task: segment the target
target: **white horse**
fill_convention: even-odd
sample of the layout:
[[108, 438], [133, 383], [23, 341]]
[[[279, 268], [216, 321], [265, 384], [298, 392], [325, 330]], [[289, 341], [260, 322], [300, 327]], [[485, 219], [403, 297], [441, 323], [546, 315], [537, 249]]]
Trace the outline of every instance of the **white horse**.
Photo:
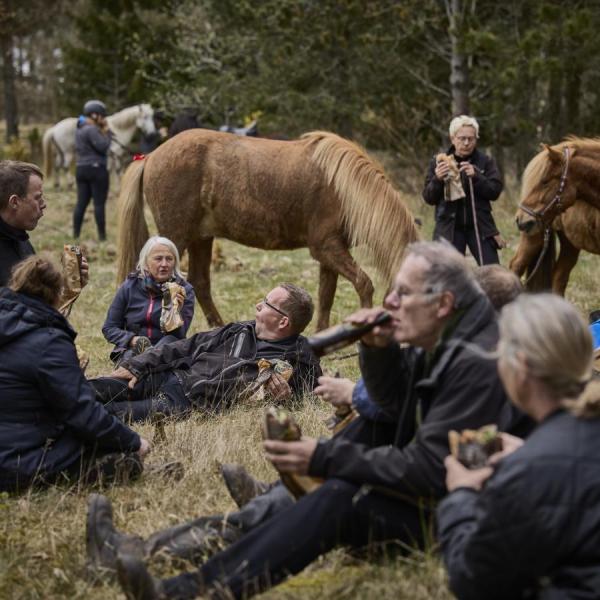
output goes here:
[[[109, 152], [109, 170], [118, 176], [122, 170], [126, 154], [133, 153], [128, 147], [137, 129], [141, 130], [143, 134], [148, 135], [154, 134], [156, 130], [153, 118], [154, 112], [150, 104], [139, 104], [122, 110], [107, 117], [108, 124], [113, 134], [113, 139]], [[49, 178], [53, 173], [54, 187], [58, 188], [60, 184], [60, 171], [64, 169], [69, 187], [73, 185], [70, 169], [75, 157], [75, 134], [77, 126], [77, 118], [70, 117], [60, 121], [45, 132], [43, 138], [44, 167], [45, 175]]]

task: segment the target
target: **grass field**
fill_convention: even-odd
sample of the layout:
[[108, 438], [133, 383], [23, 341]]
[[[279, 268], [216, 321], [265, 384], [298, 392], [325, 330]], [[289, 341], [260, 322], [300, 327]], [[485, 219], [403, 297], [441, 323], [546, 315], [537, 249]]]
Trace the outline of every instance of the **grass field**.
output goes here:
[[[260, 479], [273, 479], [276, 474], [261, 454], [259, 426], [263, 407], [240, 407], [220, 417], [198, 418], [167, 426], [168, 442], [154, 448], [149, 461], [183, 460], [187, 475], [177, 484], [148, 477], [128, 486], [105, 490], [113, 502], [117, 527], [143, 535], [203, 514], [235, 510], [216, 471], [218, 462], [241, 462]], [[0, 598], [13, 599], [87, 598], [106, 599], [122, 597], [118, 586], [107, 580], [92, 580], [85, 572], [84, 527], [88, 489], [58, 487], [14, 497], [0, 496]], [[434, 551], [403, 559], [391, 558], [371, 563], [338, 550], [323, 558], [288, 582], [263, 596], [269, 598], [362, 598], [422, 600], [452, 598], [446, 586], [444, 570]], [[213, 276], [215, 299], [226, 321], [253, 318], [254, 303], [280, 281], [298, 282], [315, 295], [319, 271], [306, 250], [290, 252], [264, 252], [221, 241], [226, 264]], [[81, 240], [87, 243], [91, 278], [71, 314], [71, 322], [79, 333], [77, 342], [90, 356], [89, 376], [110, 372], [109, 345], [102, 337], [101, 326], [115, 290], [115, 269], [116, 199], [108, 202], [109, 243], [97, 245], [91, 208], [89, 209]], [[61, 245], [71, 239], [71, 213], [75, 200], [75, 192], [54, 192], [47, 186], [48, 210], [32, 237], [37, 251], [48, 250], [58, 256]], [[567, 296], [586, 313], [598, 303], [598, 256], [583, 255], [572, 277]], [[510, 245], [501, 256], [505, 265], [513, 254], [518, 236], [511, 222], [517, 196], [506, 192], [497, 204], [495, 216]], [[322, 421], [332, 412], [323, 403], [310, 399], [296, 415], [306, 435], [327, 435]], [[347, 281], [340, 284], [331, 321], [336, 322], [357, 307], [357, 298]], [[415, 196], [406, 196], [413, 212], [423, 220], [423, 238], [429, 238], [432, 227], [432, 212]], [[356, 361], [352, 358], [341, 361], [324, 360], [324, 368], [339, 369], [345, 377], [358, 377]], [[197, 304], [192, 333], [206, 328], [206, 323]], [[162, 575], [175, 572], [170, 564], [151, 564], [152, 572]], [[398, 183], [404, 181], [391, 162], [387, 165]], [[153, 436], [149, 425], [136, 428], [147, 437]], [[376, 299], [381, 300], [382, 288], [378, 288]]]

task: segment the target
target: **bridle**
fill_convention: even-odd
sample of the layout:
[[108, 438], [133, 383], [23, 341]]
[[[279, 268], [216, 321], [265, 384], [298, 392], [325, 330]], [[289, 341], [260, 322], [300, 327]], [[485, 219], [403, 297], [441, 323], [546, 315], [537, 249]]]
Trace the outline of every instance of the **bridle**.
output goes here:
[[552, 200], [540, 211], [536, 211], [527, 207], [521, 203], [517, 207], [527, 214], [533, 217], [543, 225], [544, 225], [544, 216], [550, 209], [556, 205], [560, 213], [564, 210], [562, 204], [562, 197], [566, 184], [568, 173], [571, 153], [569, 147], [565, 146], [563, 150], [564, 162], [563, 170], [561, 176], [558, 190]]
[[565, 146], [563, 150], [564, 162], [563, 170], [561, 176], [558, 190], [552, 200], [540, 211], [536, 211], [525, 206], [521, 202], [517, 207], [537, 220], [544, 230], [543, 247], [535, 266], [523, 284], [527, 285], [539, 268], [548, 249], [551, 236], [551, 229], [550, 222], [544, 223], [544, 216], [550, 209], [556, 205], [559, 215], [564, 209], [562, 203], [562, 197], [566, 184], [571, 154], [569, 146]]

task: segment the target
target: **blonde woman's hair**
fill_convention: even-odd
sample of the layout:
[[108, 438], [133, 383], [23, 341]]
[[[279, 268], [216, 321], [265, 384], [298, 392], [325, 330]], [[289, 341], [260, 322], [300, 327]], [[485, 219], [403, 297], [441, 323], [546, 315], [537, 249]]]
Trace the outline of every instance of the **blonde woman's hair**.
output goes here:
[[178, 250], [175, 244], [168, 238], [160, 236], [152, 236], [145, 243], [140, 252], [136, 268], [140, 273], [144, 273], [147, 269], [147, 264], [148, 258], [152, 250], [158, 245], [163, 245], [167, 247], [174, 256], [175, 258], [174, 274], [183, 280], [183, 276], [180, 270], [180, 258]]
[[456, 117], [450, 122], [449, 129], [449, 134], [450, 138], [454, 137], [454, 136], [460, 128], [466, 126], [473, 127], [475, 131], [475, 137], [479, 139], [479, 124], [475, 118], [467, 115], [461, 115]]
[[12, 291], [35, 297], [49, 305], [57, 307], [61, 295], [64, 282], [62, 273], [55, 264], [49, 255], [43, 254], [30, 256], [13, 267], [8, 286]]
[[[499, 324], [500, 328], [499, 357], [514, 365], [518, 364], [518, 354], [523, 357], [531, 374], [546, 384], [550, 393], [557, 399], [571, 399], [567, 406], [580, 415], [591, 416], [581, 403], [589, 394], [581, 395], [591, 377], [593, 357], [592, 340], [588, 327], [575, 307], [561, 297], [551, 294], [523, 294], [502, 309]], [[593, 403], [589, 398], [585, 401], [589, 409]], [[600, 408], [600, 402], [596, 399], [595, 404]]]

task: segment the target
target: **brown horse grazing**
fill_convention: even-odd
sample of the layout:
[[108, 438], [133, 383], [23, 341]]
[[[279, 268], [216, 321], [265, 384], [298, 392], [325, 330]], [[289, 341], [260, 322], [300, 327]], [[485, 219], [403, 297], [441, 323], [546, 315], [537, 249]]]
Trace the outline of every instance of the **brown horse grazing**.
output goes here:
[[382, 169], [357, 145], [328, 132], [312, 132], [295, 141], [280, 141], [246, 137], [194, 128], [182, 133], [160, 146], [144, 160], [133, 162], [124, 176], [120, 192], [119, 281], [134, 267], [139, 250], [149, 235], [143, 214], [143, 197], [148, 202], [160, 234], [173, 240], [180, 252], [187, 248], [189, 255], [189, 278], [209, 324], [215, 327], [223, 322], [211, 297], [210, 276], [211, 252], [214, 237], [223, 237], [245, 245], [266, 249], [293, 249], [307, 246], [311, 254], [320, 264], [318, 329], [328, 327], [338, 276], [342, 275], [352, 283], [360, 299], [361, 306], [372, 306], [373, 284], [349, 253], [349, 246], [365, 244], [371, 250], [376, 268], [389, 282], [397, 269], [406, 245], [419, 237], [413, 217], [398, 191], [393, 188]]
[[[571, 136], [561, 143], [552, 147], [547, 146], [529, 162], [523, 176], [521, 199], [515, 220], [521, 234], [517, 251], [510, 263], [510, 268], [520, 276], [527, 273], [527, 288], [533, 291], [549, 289], [563, 296], [567, 286], [570, 273], [576, 263], [581, 249], [600, 255], [600, 139], [585, 139]], [[555, 235], [560, 240], [560, 252], [556, 260]]]

